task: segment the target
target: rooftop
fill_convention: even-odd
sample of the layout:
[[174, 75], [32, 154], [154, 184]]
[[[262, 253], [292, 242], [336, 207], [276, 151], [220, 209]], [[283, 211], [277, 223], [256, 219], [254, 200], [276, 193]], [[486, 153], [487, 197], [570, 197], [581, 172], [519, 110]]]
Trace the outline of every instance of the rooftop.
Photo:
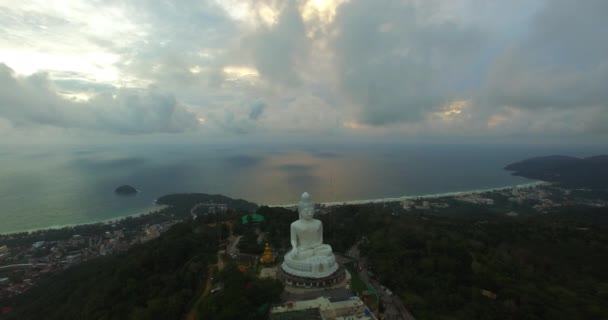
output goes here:
[[286, 311], [278, 313], [271, 313], [270, 318], [272, 320], [324, 320], [318, 308], [313, 309], [295, 310], [290, 311]]
[[375, 319], [373, 315], [369, 311], [363, 302], [357, 297], [354, 296], [346, 299], [331, 299], [324, 297], [320, 297], [315, 299], [291, 302], [287, 302], [282, 305], [272, 308], [271, 313], [271, 319], [320, 319], [324, 320], [352, 318], [353, 319]]
[[246, 224], [250, 222], [255, 223], [259, 223], [264, 221], [265, 220], [264, 216], [257, 214], [248, 214], [243, 216], [242, 217], [242, 224]]

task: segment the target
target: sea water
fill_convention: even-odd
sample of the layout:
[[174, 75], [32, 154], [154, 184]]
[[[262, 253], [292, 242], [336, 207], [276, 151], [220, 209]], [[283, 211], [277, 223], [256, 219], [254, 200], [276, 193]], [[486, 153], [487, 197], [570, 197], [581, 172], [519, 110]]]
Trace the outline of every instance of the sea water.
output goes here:
[[[502, 168], [507, 164], [529, 157], [559, 153], [573, 155], [592, 155], [595, 150], [561, 147], [470, 145], [402, 145], [396, 144], [374, 145], [293, 145], [237, 144], [224, 145], [204, 144], [148, 144], [133, 145], [27, 145], [23, 146], [3, 145], [0, 151], [0, 233], [28, 230], [106, 220], [153, 210], [154, 200], [165, 194], [181, 192], [199, 192], [225, 195], [258, 203], [272, 205], [296, 202], [303, 191], [308, 191], [316, 202], [337, 202], [360, 199], [391, 198], [501, 187], [526, 183], [531, 180], [513, 176]], [[113, 192], [116, 187], [127, 183], [141, 191], [138, 195], [129, 197], [117, 196]]]

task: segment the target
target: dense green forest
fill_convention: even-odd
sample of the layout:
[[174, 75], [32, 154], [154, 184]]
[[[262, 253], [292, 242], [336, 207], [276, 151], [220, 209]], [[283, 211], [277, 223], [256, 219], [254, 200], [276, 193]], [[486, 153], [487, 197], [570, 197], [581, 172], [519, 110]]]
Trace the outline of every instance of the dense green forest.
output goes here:
[[255, 274], [249, 272], [245, 273], [241, 272], [237, 269], [236, 265], [231, 263], [226, 266], [218, 275], [216, 281], [223, 284], [223, 290], [213, 294], [206, 296], [198, 307], [197, 314], [197, 320], [238, 320], [243, 319], [260, 320], [267, 319], [270, 308], [272, 303], [278, 303], [283, 289], [283, 285], [280, 281], [272, 279], [258, 279]]
[[[527, 214], [516, 218], [497, 213], [495, 207], [448, 201], [452, 207], [435, 212], [394, 215], [394, 206], [390, 204], [376, 204], [336, 207], [326, 214], [316, 216], [324, 222], [325, 240], [338, 252], [344, 252], [359, 239], [365, 239], [360, 248], [375, 276], [398, 296], [417, 319], [608, 319], [608, 209], [574, 206], [557, 209], [552, 214]], [[289, 224], [298, 218], [295, 212], [279, 208], [262, 207], [257, 211], [266, 216], [266, 223], [258, 227], [266, 231], [269, 242], [281, 252], [289, 248]]]
[[[279, 207], [273, 207], [263, 206], [258, 209], [257, 213], [265, 217], [264, 223], [243, 225], [239, 224], [234, 227], [234, 233], [243, 235], [243, 239], [239, 243], [239, 248], [242, 252], [256, 254], [263, 252], [264, 247], [264, 243], [258, 244], [256, 242], [257, 236], [254, 231], [257, 230], [264, 234], [266, 242], [270, 243], [276, 253], [283, 253], [291, 249], [290, 236], [290, 224], [298, 219], [298, 212]], [[324, 242], [330, 244], [335, 252], [344, 252], [357, 241], [360, 236], [366, 232], [370, 232], [377, 225], [373, 223], [374, 219], [369, 216], [374, 212], [372, 207], [362, 205], [350, 207], [350, 206], [332, 208], [332, 214], [322, 215], [318, 215], [314, 218], [320, 219], [324, 225]], [[352, 214], [351, 210], [353, 207], [364, 213], [361, 216]]]
[[156, 239], [141, 245], [136, 245], [124, 253], [96, 259], [71, 268], [66, 271], [41, 280], [40, 283], [14, 301], [15, 311], [7, 315], [5, 319], [178, 319], [185, 313], [201, 290], [208, 271], [208, 265], [215, 262], [218, 243], [217, 231], [204, 225], [191, 222], [184, 222], [176, 225]]
[[608, 319], [608, 231], [597, 222], [605, 222], [608, 214], [605, 209], [578, 208], [565, 212], [514, 219], [493, 214], [459, 215], [413, 215], [396, 217], [384, 214], [383, 227], [375, 227], [367, 236], [361, 248], [379, 281], [394, 291], [418, 319]]

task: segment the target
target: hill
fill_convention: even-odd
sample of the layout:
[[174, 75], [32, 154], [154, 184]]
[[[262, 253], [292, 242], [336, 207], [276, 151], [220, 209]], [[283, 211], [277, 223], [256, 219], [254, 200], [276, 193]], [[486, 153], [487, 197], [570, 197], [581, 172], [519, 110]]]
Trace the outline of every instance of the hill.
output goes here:
[[504, 169], [509, 171], [513, 171], [513, 175], [550, 182], [558, 183], [570, 187], [581, 187], [599, 189], [608, 188], [608, 155], [602, 155], [585, 158], [579, 158], [566, 156], [554, 155], [553, 156], [539, 157], [528, 159], [508, 165]]
[[[181, 319], [189, 311], [195, 309], [202, 315], [215, 312], [222, 315], [221, 319], [233, 319], [224, 315], [231, 312], [245, 312], [252, 319], [265, 318], [270, 302], [276, 302], [283, 286], [275, 281], [258, 280], [246, 275], [235, 274], [236, 265], [219, 274], [218, 278], [226, 283], [226, 292], [203, 298], [204, 306], [196, 303], [204, 289], [207, 279], [213, 275], [211, 267], [217, 263], [218, 248], [226, 239], [227, 232], [220, 232], [217, 228], [225, 229], [226, 225], [210, 226], [205, 218], [190, 219], [191, 208], [201, 203], [225, 204], [229, 210], [221, 214], [221, 220], [230, 219], [235, 220], [245, 212], [255, 212], [258, 206], [244, 200], [236, 200], [220, 195], [191, 193], [166, 195], [158, 199], [157, 203], [169, 206], [156, 212], [116, 222], [120, 226], [128, 230], [138, 229], [143, 225], [165, 222], [169, 219], [180, 221], [157, 238], [141, 244], [134, 244], [127, 251], [93, 259], [70, 267], [65, 271], [42, 276], [32, 288], [23, 294], [0, 302], [0, 306], [14, 306], [14, 311], [0, 315], [0, 319]], [[76, 232], [86, 234], [87, 228], [98, 229], [97, 225], [61, 229], [50, 233], [41, 231], [38, 239], [48, 240], [48, 236], [56, 238], [64, 234], [72, 235]], [[241, 279], [242, 286], [230, 285], [233, 278]], [[259, 310], [260, 304], [268, 307]], [[241, 293], [245, 294], [244, 298], [239, 297]], [[242, 303], [238, 307], [233, 303]]]
[[[451, 199], [442, 199], [450, 206], [395, 215], [400, 203], [334, 206], [330, 212], [318, 216], [325, 226], [324, 240], [337, 252], [345, 252], [358, 241], [365, 273], [392, 290], [417, 319], [608, 319], [608, 255], [608, 236], [606, 208], [583, 205], [556, 206], [550, 214], [523, 214], [516, 218], [496, 213], [497, 207], [473, 204]], [[128, 252], [89, 261], [47, 278], [11, 303], [15, 308], [5, 319], [179, 319], [189, 310], [195, 310], [195, 319], [264, 319], [271, 304], [278, 301], [283, 286], [275, 281], [255, 278], [255, 269], [242, 274], [228, 259], [222, 271], [207, 273], [216, 260], [216, 250], [223, 239], [218, 239], [218, 230], [206, 225], [203, 217], [177, 224], [159, 238], [131, 248]], [[234, 223], [233, 232], [242, 236], [241, 242], [255, 242], [254, 229], [260, 229], [278, 253], [289, 249], [289, 224], [298, 217], [295, 212], [280, 208], [262, 206], [256, 211], [266, 219], [258, 225]], [[196, 296], [202, 292], [205, 277], [224, 288], [218, 292], [204, 296], [196, 303]], [[199, 196], [173, 196], [176, 205], [200, 200]], [[221, 213], [234, 222], [243, 214], [236, 212]], [[603, 162], [602, 157], [593, 157], [590, 162]], [[498, 192], [492, 195], [498, 199], [503, 196]]]
[[15, 311], [3, 316], [7, 319], [179, 319], [190, 306], [203, 285], [208, 269], [208, 265], [215, 261], [218, 243], [217, 232], [213, 228], [191, 222], [184, 222], [177, 224], [156, 239], [130, 248], [127, 252], [91, 260], [54, 275], [49, 276], [23, 295], [18, 296], [14, 302]]
[[240, 199], [234, 199], [218, 194], [213, 195], [200, 193], [182, 193], [180, 194], [172, 194], [163, 196], [155, 200], [157, 204], [172, 206], [178, 208], [188, 208], [188, 210], [198, 204], [205, 203], [226, 204], [229, 209], [230, 209], [248, 212], [255, 212], [259, 208], [257, 204]]

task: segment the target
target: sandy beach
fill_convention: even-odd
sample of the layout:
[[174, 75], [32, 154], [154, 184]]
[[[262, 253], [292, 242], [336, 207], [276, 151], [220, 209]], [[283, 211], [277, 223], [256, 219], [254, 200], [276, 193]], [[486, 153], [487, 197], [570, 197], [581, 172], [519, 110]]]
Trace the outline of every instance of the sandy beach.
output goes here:
[[[541, 181], [535, 181], [535, 182], [501, 187], [452, 192], [432, 194], [416, 195], [408, 195], [399, 197], [353, 200], [330, 202], [323, 202], [318, 204], [328, 207], [343, 205], [354, 205], [374, 203], [396, 202], [405, 200], [430, 199], [434, 199], [448, 197], [454, 197], [472, 195], [507, 190], [515, 188], [531, 188], [549, 185], [552, 183]], [[297, 203], [291, 204], [268, 205], [271, 207], [284, 207], [288, 208], [297, 206]]]

